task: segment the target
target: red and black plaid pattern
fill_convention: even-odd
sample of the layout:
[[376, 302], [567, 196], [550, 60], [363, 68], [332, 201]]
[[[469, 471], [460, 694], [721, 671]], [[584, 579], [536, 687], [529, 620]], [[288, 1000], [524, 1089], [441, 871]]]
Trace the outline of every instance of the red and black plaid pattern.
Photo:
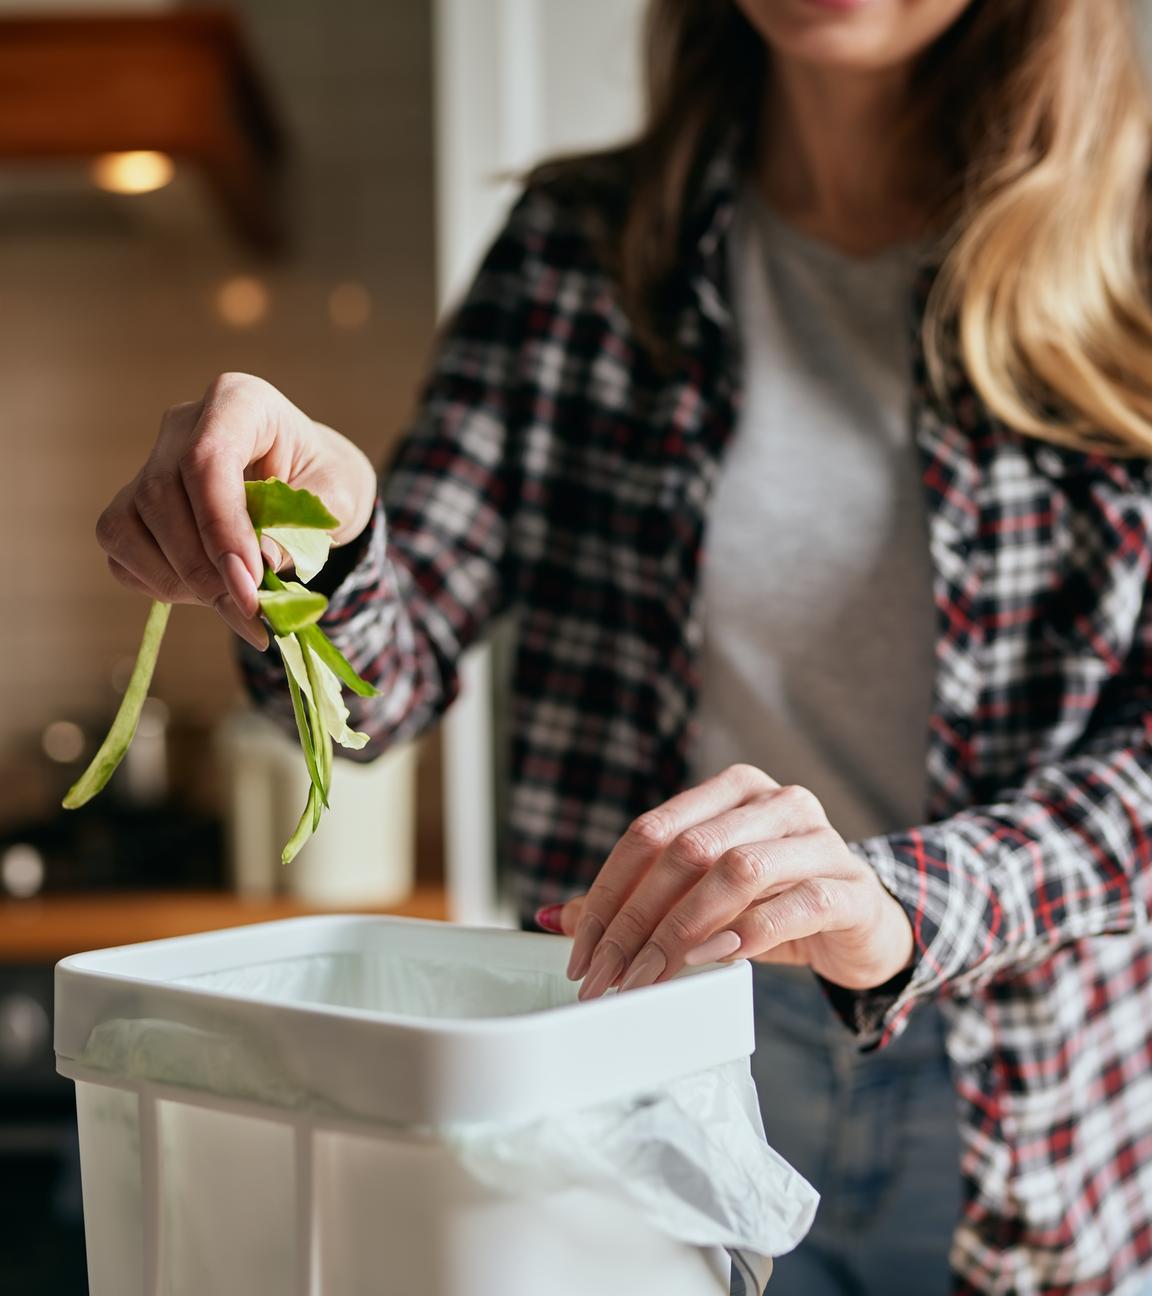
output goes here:
[[[1152, 473], [1144, 460], [1112, 461], [1023, 439], [993, 420], [958, 373], [943, 400], [930, 395], [921, 370], [912, 416], [924, 466], [938, 614], [938, 669], [928, 757], [931, 795], [922, 827], [856, 844], [911, 915], [919, 960], [901, 992], [859, 997], [853, 1011], [865, 1044], [896, 1036], [919, 1001], [938, 998], [947, 1013], [965, 1146], [966, 1203], [952, 1254], [957, 1293], [1134, 1293], [1152, 1265], [1152, 942], [1147, 923], [1152, 845], [1152, 612], [1147, 595], [1152, 557]], [[585, 889], [630, 819], [683, 787], [691, 745], [699, 636], [696, 570], [710, 488], [739, 400], [739, 355], [725, 298], [724, 258], [736, 167], [722, 156], [701, 184], [679, 290], [667, 308], [683, 354], [674, 371], [656, 370], [639, 349], [572, 202], [544, 189], [522, 198], [442, 338], [417, 418], [383, 484], [381, 506], [333, 600], [326, 626], [353, 662], [385, 691], [380, 701], [354, 704], [354, 723], [382, 743], [421, 731], [452, 701], [458, 657], [505, 610], [517, 617], [511, 708], [509, 851], [523, 913]], [[246, 654], [249, 684], [266, 706], [289, 715], [275, 657]]]

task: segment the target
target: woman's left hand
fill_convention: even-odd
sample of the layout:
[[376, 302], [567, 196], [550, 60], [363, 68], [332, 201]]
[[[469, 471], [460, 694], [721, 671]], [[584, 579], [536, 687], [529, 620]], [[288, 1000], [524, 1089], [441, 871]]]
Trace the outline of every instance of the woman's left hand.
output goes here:
[[801, 786], [783, 787], [751, 765], [737, 765], [638, 817], [613, 849], [589, 893], [565, 904], [559, 919], [564, 932], [575, 936], [568, 976], [582, 981], [580, 999], [594, 999], [616, 984], [625, 990], [667, 979], [683, 966], [739, 957], [808, 966], [828, 980], [845, 988], [864, 989], [882, 985], [910, 964], [913, 951], [912, 929], [903, 908], [831, 827], [817, 798]]

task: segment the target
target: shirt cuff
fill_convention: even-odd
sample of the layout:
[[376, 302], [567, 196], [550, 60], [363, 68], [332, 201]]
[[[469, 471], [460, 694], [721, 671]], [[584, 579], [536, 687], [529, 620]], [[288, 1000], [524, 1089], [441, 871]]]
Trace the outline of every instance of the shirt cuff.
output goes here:
[[[848, 989], [817, 976], [830, 1005], [844, 1024], [857, 1038], [862, 1050], [872, 1050], [887, 1042], [889, 1023], [895, 1019], [894, 1011], [911, 983], [913, 968], [903, 970], [883, 985], [865, 990]], [[899, 1019], [899, 1029], [891, 1030], [891, 1038], [899, 1033], [907, 1019], [906, 1011]]]
[[333, 600], [341, 588], [372, 553], [377, 532], [383, 530], [383, 516], [381, 503], [378, 496], [367, 524], [361, 533], [350, 542], [331, 551], [325, 565], [308, 584], [308, 588]]
[[908, 903], [908, 879], [901, 877], [901, 862], [883, 836], [849, 844], [849, 848], [873, 868], [880, 882], [904, 909], [913, 932], [913, 962], [882, 985], [864, 990], [847, 989], [819, 978], [831, 1005], [846, 1026], [857, 1036], [862, 1049], [869, 1050], [888, 1044], [903, 1032], [916, 1003], [939, 991], [939, 978], [932, 972], [933, 964], [928, 947], [936, 929]]

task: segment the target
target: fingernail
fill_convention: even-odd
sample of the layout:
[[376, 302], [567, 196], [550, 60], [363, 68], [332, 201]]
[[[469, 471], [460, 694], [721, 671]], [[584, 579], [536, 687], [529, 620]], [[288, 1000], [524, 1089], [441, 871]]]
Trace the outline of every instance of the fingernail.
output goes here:
[[617, 947], [611, 943], [598, 948], [578, 993], [578, 998], [582, 1001], [598, 998], [614, 984], [624, 970], [626, 963], [625, 954]]
[[274, 571], [279, 571], [285, 564], [286, 557], [281, 546], [267, 537], [262, 537], [260, 543], [261, 552], [268, 566]]
[[542, 907], [536, 912], [534, 920], [539, 927], [548, 932], [558, 934], [563, 934], [560, 918], [563, 908], [563, 904], [557, 903]]
[[270, 642], [267, 630], [261, 623], [255, 622], [248, 626], [245, 636], [250, 644], [260, 652], [267, 651]]
[[226, 553], [221, 560], [220, 569], [231, 597], [245, 617], [255, 617], [258, 611], [255, 582], [242, 559], [236, 553]]
[[667, 967], [666, 955], [655, 945], [647, 945], [637, 955], [620, 985], [621, 992], [654, 984]]
[[726, 930], [714, 935], [688, 952], [685, 957], [685, 964], [689, 966], [698, 966], [719, 960], [737, 953], [741, 945], [741, 938], [736, 931]]
[[586, 914], [578, 925], [574, 938], [574, 942], [567, 971], [567, 975], [570, 980], [579, 980], [587, 972], [594, 950], [604, 933], [604, 926], [594, 915]]
[[215, 601], [213, 605], [215, 609], [232, 629], [259, 651], [265, 651], [269, 645], [267, 631], [261, 622], [243, 615], [230, 595], [222, 594]]

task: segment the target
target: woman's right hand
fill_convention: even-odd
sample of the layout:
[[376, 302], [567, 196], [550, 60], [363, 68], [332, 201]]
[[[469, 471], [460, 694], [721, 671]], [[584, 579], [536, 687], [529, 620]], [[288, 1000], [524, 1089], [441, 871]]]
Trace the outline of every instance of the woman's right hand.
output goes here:
[[198, 603], [213, 607], [232, 629], [259, 648], [267, 647], [267, 635], [258, 617], [256, 593], [264, 563], [246, 509], [244, 481], [274, 476], [294, 487], [314, 491], [342, 523], [332, 536], [337, 546], [357, 538], [370, 519], [377, 488], [373, 465], [359, 448], [335, 431], [311, 420], [269, 383], [249, 375], [229, 372], [214, 380], [200, 400], [174, 406], [164, 414], [156, 442], [140, 472], [116, 495], [98, 520], [96, 533], [113, 575], [125, 586], [164, 602]]

